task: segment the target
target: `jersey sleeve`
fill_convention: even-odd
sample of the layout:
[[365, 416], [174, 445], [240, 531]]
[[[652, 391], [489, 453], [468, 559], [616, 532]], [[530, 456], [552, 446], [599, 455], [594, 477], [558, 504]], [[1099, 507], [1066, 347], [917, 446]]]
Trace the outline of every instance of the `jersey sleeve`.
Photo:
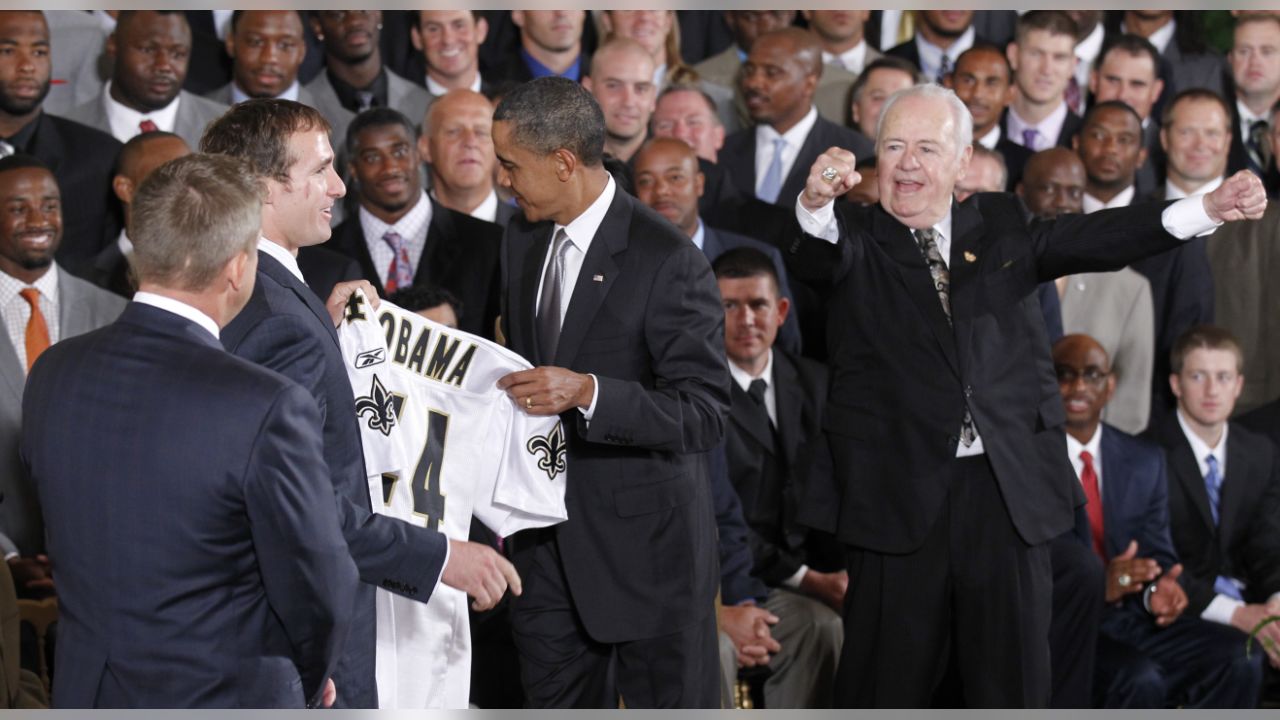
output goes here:
[[512, 400], [504, 396], [500, 399], [501, 406], [493, 413], [494, 437], [504, 438], [492, 493], [477, 498], [473, 513], [499, 536], [507, 536], [524, 529], [549, 526], [568, 519], [565, 502], [567, 444], [563, 427], [558, 417], [534, 417], [519, 411]]

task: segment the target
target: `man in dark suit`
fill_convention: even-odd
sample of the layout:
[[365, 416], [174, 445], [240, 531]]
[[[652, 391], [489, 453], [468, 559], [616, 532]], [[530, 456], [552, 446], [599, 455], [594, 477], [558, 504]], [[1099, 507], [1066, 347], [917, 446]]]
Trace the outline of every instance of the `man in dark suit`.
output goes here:
[[504, 241], [503, 331], [510, 347], [539, 367], [503, 377], [499, 383], [528, 414], [563, 415], [567, 443], [569, 520], [552, 528], [515, 535], [513, 558], [530, 591], [512, 603], [512, 619], [527, 697], [533, 707], [618, 707], [619, 694], [627, 707], [717, 707], [717, 652], [712, 607], [716, 584], [714, 522], [703, 454], [720, 443], [729, 397], [729, 379], [723, 356], [723, 316], [707, 260], [676, 228], [623, 192], [603, 167], [604, 123], [602, 111], [584, 88], [564, 78], [540, 78], [510, 91], [495, 112], [494, 139], [502, 186], [511, 189], [526, 217], [509, 224]]
[[1076, 61], [1074, 52], [1076, 25], [1064, 11], [1048, 10], [1032, 10], [1018, 19], [1015, 41], [1009, 44], [1006, 53], [1014, 73], [1014, 83], [1018, 90], [1003, 121], [1004, 134], [1013, 141], [1035, 152], [1055, 146], [1068, 147], [1079, 129], [1081, 118], [1069, 110], [1063, 95], [1073, 75]]
[[1142, 146], [1146, 151], [1145, 160], [1138, 167], [1135, 183], [1136, 193], [1141, 197], [1153, 192], [1163, 180], [1166, 162], [1160, 139], [1160, 120], [1155, 113], [1155, 104], [1163, 91], [1164, 83], [1159, 74], [1161, 60], [1157, 50], [1144, 38], [1134, 35], [1119, 35], [1109, 39], [1100, 52], [1097, 62], [1090, 75], [1089, 86], [1094, 102], [1120, 101], [1130, 106], [1138, 114], [1142, 128]]
[[359, 211], [336, 228], [330, 247], [358, 262], [366, 279], [383, 295], [411, 285], [428, 284], [447, 288], [459, 297], [466, 309], [459, 328], [492, 339], [498, 310], [500, 227], [449, 209], [428, 197], [421, 187], [417, 139], [411, 122], [397, 111], [378, 107], [356, 117], [348, 128], [347, 151], [359, 201]]
[[1176, 247], [1180, 237], [1206, 231], [1222, 221], [1261, 214], [1266, 198], [1256, 177], [1242, 173], [1202, 198], [1093, 216], [1068, 216], [1026, 227], [1011, 195], [979, 194], [956, 206], [951, 195], [971, 153], [969, 113], [952, 92], [926, 84], [897, 95], [884, 109], [877, 152], [880, 207], [834, 209], [834, 201], [860, 182], [852, 154], [832, 147], [815, 162], [795, 212], [806, 233], [786, 249], [792, 273], [832, 287], [832, 308], [843, 321], [830, 329], [832, 384], [826, 419], [835, 470], [832, 487], [811, 486], [806, 520], [835, 532], [850, 547], [845, 649], [837, 682], [838, 704], [928, 705], [953, 647], [966, 702], [979, 706], [1046, 704], [1049, 691], [1047, 641], [1050, 599], [1048, 540], [1070, 529], [1081, 492], [1064, 458], [1063, 416], [1035, 291], [1039, 282], [1068, 273], [1115, 269], [1140, 256]]
[[434, 100], [423, 121], [417, 144], [419, 154], [429, 173], [432, 199], [444, 207], [504, 227], [518, 212], [516, 208], [498, 197], [494, 183], [496, 161], [492, 141], [492, 123], [493, 105], [485, 96], [467, 89], [452, 90]]
[[1183, 571], [1170, 538], [1168, 492], [1164, 458], [1159, 447], [1101, 422], [1102, 412], [1117, 386], [1105, 349], [1089, 335], [1067, 335], [1054, 345], [1053, 361], [1066, 414], [1067, 453], [1086, 495], [1090, 545], [1106, 564], [1105, 603], [1097, 644], [1097, 677], [1093, 700], [1094, 707], [1164, 708], [1172, 706], [1204, 708], [1248, 708], [1256, 703], [1262, 665], [1246, 659], [1243, 640], [1238, 633], [1184, 613], [1189, 599], [1178, 581]]
[[511, 22], [518, 30], [518, 44], [515, 50], [494, 65], [494, 77], [514, 83], [521, 83], [531, 79], [547, 76], [565, 77], [579, 82], [587, 71], [589, 63], [589, 47], [585, 42], [590, 32], [584, 27], [587, 15], [584, 10], [514, 10], [509, 13]]
[[0, 42], [12, 49], [0, 56], [0, 141], [9, 148], [8, 153], [25, 153], [39, 158], [53, 171], [64, 194], [76, 200], [63, 207], [65, 237], [58, 254], [58, 261], [68, 270], [80, 277], [88, 277], [93, 257], [120, 231], [121, 224], [111, 202], [110, 177], [121, 144], [106, 133], [76, 122], [44, 113], [42, 104], [50, 89], [50, 37], [47, 23], [41, 11], [0, 11]]
[[945, 86], [953, 89], [969, 110], [973, 118], [975, 142], [1000, 153], [1004, 160], [1007, 177], [1007, 189], [1012, 191], [1021, 179], [1024, 166], [1034, 152], [1013, 141], [1003, 132], [1002, 119], [1014, 95], [1012, 72], [1004, 52], [995, 45], [979, 44], [962, 53], [956, 61], [954, 70], [944, 81]]
[[1244, 15], [1237, 19], [1234, 31], [1232, 49], [1227, 55], [1232, 78], [1231, 90], [1225, 95], [1233, 110], [1233, 134], [1228, 173], [1247, 168], [1263, 177], [1267, 172], [1268, 163], [1266, 136], [1272, 107], [1280, 100], [1280, 67], [1265, 59], [1270, 50], [1280, 44], [1280, 18], [1270, 14], [1262, 13]]
[[301, 85], [298, 77], [307, 49], [306, 33], [302, 13], [292, 10], [238, 10], [233, 13], [225, 46], [233, 64], [231, 81], [205, 96], [225, 105], [230, 105], [252, 98], [278, 98], [298, 101], [311, 106], [316, 104], [311, 92]]
[[[134, 225], [139, 292], [117, 323], [58, 344], [42, 354], [30, 377], [24, 402], [23, 457], [40, 491], [51, 555], [58, 568], [60, 626], [54, 704], [63, 707], [309, 707], [333, 704], [332, 674], [345, 640], [356, 583], [356, 571], [342, 536], [322, 456], [320, 415], [312, 398], [296, 384], [223, 351], [217, 334], [246, 304], [254, 287], [261, 204], [260, 189], [239, 162], [195, 155], [159, 169], [136, 197]], [[66, 422], [70, 408], [80, 421]]]
[[[669, 138], [655, 138], [644, 145], [633, 159], [636, 195], [641, 202], [669, 220], [701, 250], [710, 263], [725, 252], [740, 247], [752, 247], [766, 254], [773, 263], [779, 282], [780, 296], [793, 303], [793, 294], [788, 284], [781, 255], [776, 247], [743, 235], [713, 228], [705, 224], [699, 216], [698, 207], [706, 183], [692, 148], [682, 141]], [[792, 317], [779, 332], [779, 340], [789, 352], [798, 353], [801, 345], [800, 323]], [[815, 332], [821, 332], [823, 326], [815, 323]]]
[[405, 76], [424, 85], [433, 100], [455, 89], [468, 89], [474, 92], [487, 94], [492, 89], [480, 73], [479, 50], [488, 32], [488, 22], [479, 10], [447, 10], [414, 10], [409, 13], [411, 41], [417, 52], [408, 61], [414, 72]]
[[1237, 417], [1239, 422], [1243, 426], [1258, 434], [1268, 437], [1280, 453], [1280, 398]]
[[863, 136], [820, 117], [813, 105], [814, 92], [822, 70], [821, 48], [812, 34], [797, 28], [784, 28], [757, 37], [740, 76], [748, 111], [756, 125], [730, 135], [719, 153], [719, 163], [740, 187], [750, 183], [751, 194], [765, 202], [788, 207], [803, 188], [808, 167], [824, 148], [834, 146], [849, 148], [858, 155], [871, 154], [871, 143]]
[[[1176, 414], [1148, 433], [1165, 448], [1170, 469], [1169, 504], [1174, 543], [1187, 568], [1183, 581], [1189, 600], [1189, 612], [1208, 621], [1240, 630], [1233, 634], [1240, 643], [1266, 617], [1280, 614], [1280, 452], [1267, 439], [1228, 419], [1243, 386], [1242, 356], [1237, 341], [1223, 328], [1208, 325], [1194, 327], [1182, 335], [1173, 349], [1171, 382], [1179, 401]], [[1280, 630], [1272, 623], [1257, 633], [1272, 667], [1280, 667]]]
[[930, 10], [914, 12], [918, 21], [914, 37], [886, 51], [887, 55], [906, 60], [918, 68], [927, 81], [941, 83], [954, 68], [960, 54], [972, 47], [978, 39], [973, 23], [976, 12], [969, 10]]
[[209, 128], [200, 150], [242, 157], [266, 187], [255, 290], [244, 310], [222, 333], [222, 344], [232, 352], [283, 374], [307, 388], [324, 411], [324, 454], [344, 533], [361, 578], [352, 615], [352, 636], [336, 672], [341, 707], [377, 708], [375, 680], [375, 586], [426, 603], [438, 581], [467, 592], [481, 609], [496, 603], [510, 579], [519, 582], [507, 562], [491, 550], [468, 542], [447, 541], [444, 535], [372, 512], [353, 394], [337, 342], [335, 327], [348, 297], [360, 286], [370, 298], [377, 296], [367, 282], [338, 284], [325, 306], [304, 283], [295, 255], [300, 247], [322, 244], [329, 236], [331, 207], [346, 190], [332, 167], [333, 153], [328, 142], [330, 127], [316, 109], [286, 100], [250, 100], [235, 106]]
[[843, 637], [839, 614], [848, 581], [841, 549], [830, 534], [800, 526], [795, 517], [811, 473], [830, 470], [825, 462], [826, 440], [821, 424], [828, 384], [826, 368], [773, 347], [777, 333], [790, 308], [787, 300], [779, 296], [776, 274], [768, 257], [753, 248], [738, 248], [718, 257], [713, 264], [725, 313], [725, 346], [732, 378], [730, 418], [726, 431], [726, 453], [730, 480], [743, 504], [754, 562], [752, 572], [770, 588], [762, 607], [780, 618], [770, 633], [783, 649], [769, 664], [772, 673], [764, 685], [765, 705], [771, 709], [829, 707], [833, 696], [833, 679]]
[[69, 118], [109, 133], [122, 143], [140, 133], [161, 130], [179, 134], [190, 147], [196, 146], [206, 126], [226, 109], [225, 105], [181, 89], [189, 67], [192, 38], [186, 19], [180, 11], [125, 11], [120, 12], [115, 30], [107, 40], [106, 51], [112, 62], [112, 78], [97, 97], [76, 107], [68, 114]]

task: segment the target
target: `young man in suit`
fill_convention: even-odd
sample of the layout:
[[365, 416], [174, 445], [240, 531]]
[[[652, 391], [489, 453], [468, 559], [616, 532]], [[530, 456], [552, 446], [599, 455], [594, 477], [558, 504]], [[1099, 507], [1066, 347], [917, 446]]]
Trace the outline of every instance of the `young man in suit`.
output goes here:
[[51, 37], [45, 17], [40, 11], [2, 11], [0, 15], [0, 43], [11, 49], [0, 57], [0, 140], [10, 153], [25, 153], [39, 158], [53, 171], [61, 189], [77, 201], [68, 204], [63, 213], [65, 239], [58, 252], [58, 260], [63, 267], [82, 278], [89, 275], [92, 258], [119, 233], [121, 223], [113, 209], [110, 194], [110, 179], [121, 144], [107, 133], [71, 120], [49, 114], [43, 106], [51, 85]]
[[1096, 103], [1117, 100], [1130, 106], [1139, 116], [1142, 126], [1142, 146], [1146, 151], [1145, 161], [1139, 165], [1135, 181], [1136, 192], [1141, 197], [1150, 193], [1163, 181], [1165, 160], [1160, 141], [1161, 136], [1159, 119], [1155, 117], [1155, 104], [1164, 89], [1164, 82], [1159, 78], [1160, 62], [1158, 52], [1147, 40], [1135, 35], [1120, 35], [1109, 40], [1102, 50], [1097, 62], [1090, 75], [1089, 88]]
[[375, 108], [355, 117], [348, 129], [346, 153], [358, 196], [358, 212], [337, 227], [330, 248], [357, 261], [367, 279], [382, 296], [403, 287], [426, 283], [443, 287], [457, 294], [468, 310], [460, 320], [460, 329], [491, 338], [498, 311], [500, 227], [449, 209], [428, 197], [421, 185], [417, 136], [409, 119], [390, 108]]
[[467, 89], [457, 89], [436, 98], [423, 121], [417, 144], [419, 155], [427, 166], [430, 182], [432, 199], [444, 207], [504, 227], [517, 213], [516, 207], [498, 198], [494, 181], [496, 162], [492, 140], [492, 125], [493, 105], [485, 96]]
[[1080, 126], [1080, 117], [1071, 112], [1064, 99], [1064, 92], [1073, 76], [1076, 60], [1074, 53], [1076, 26], [1069, 16], [1062, 11], [1034, 10], [1021, 16], [1018, 21], [1015, 39], [1007, 48], [1007, 56], [1014, 73], [1014, 82], [1018, 90], [1003, 121], [1005, 134], [1013, 141], [1034, 152], [1057, 146], [1068, 147]]
[[1014, 190], [1022, 176], [1024, 166], [1034, 152], [1011, 140], [1003, 131], [1002, 119], [1014, 95], [1012, 71], [1003, 50], [993, 45], [979, 44], [962, 53], [956, 61], [954, 70], [944, 80], [944, 85], [954, 90], [973, 116], [975, 142], [1002, 155], [1007, 171], [1007, 189]]
[[338, 284], [324, 305], [305, 283], [296, 259], [299, 248], [321, 244], [330, 238], [330, 209], [346, 190], [333, 167], [334, 156], [328, 140], [331, 127], [316, 109], [286, 100], [250, 100], [233, 107], [207, 130], [200, 150], [241, 157], [266, 188], [255, 290], [246, 307], [222, 332], [221, 343], [232, 353], [274, 370], [303, 385], [323, 408], [325, 459], [345, 537], [361, 576], [352, 616], [352, 637], [337, 669], [340, 707], [378, 707], [374, 674], [375, 634], [375, 586], [425, 603], [438, 581], [467, 592], [481, 609], [497, 602], [509, 581], [519, 583], [508, 563], [491, 550], [471, 543], [449, 541], [441, 534], [372, 512], [353, 394], [338, 346], [335, 328], [347, 300], [358, 286], [371, 298], [377, 295], [366, 281]]
[[[1105, 603], [1097, 645], [1097, 671], [1093, 707], [1162, 708], [1176, 706], [1203, 708], [1247, 708], [1255, 705], [1260, 681], [1260, 663], [1248, 660], [1239, 634], [1205, 622], [1193, 614], [1182, 616], [1189, 600], [1178, 580], [1183, 572], [1170, 536], [1166, 466], [1160, 448], [1101, 422], [1103, 410], [1115, 391], [1115, 377], [1103, 346], [1086, 334], [1067, 335], [1053, 346], [1053, 363], [1066, 413], [1067, 454], [1085, 493], [1091, 547], [1106, 564]], [[1082, 705], [1091, 698], [1078, 698]]]
[[500, 169], [499, 183], [512, 191], [526, 218], [509, 224], [504, 241], [503, 332], [511, 348], [539, 366], [498, 380], [526, 413], [563, 416], [567, 444], [569, 521], [545, 530], [522, 532], [511, 538], [512, 556], [530, 590], [512, 603], [512, 619], [526, 693], [532, 707], [617, 707], [620, 695], [627, 707], [718, 707], [717, 658], [713, 603], [716, 588], [714, 522], [704, 454], [720, 443], [729, 399], [729, 378], [723, 355], [723, 314], [707, 260], [676, 228], [620, 190], [603, 165], [604, 117], [587, 90], [565, 78], [540, 78], [508, 92], [494, 114], [494, 141]]
[[657, 87], [654, 81], [655, 69], [653, 59], [645, 48], [636, 41], [623, 37], [613, 37], [598, 48], [592, 57], [589, 71], [582, 82], [595, 98], [605, 116], [606, 128], [606, 140], [605, 151], [622, 162], [628, 162], [647, 137], [649, 121], [655, 106]]
[[515, 54], [508, 57], [498, 66], [495, 74], [502, 79], [517, 83], [544, 76], [566, 77], [577, 82], [586, 74], [589, 57], [584, 51], [583, 41], [586, 12], [582, 10], [516, 10], [511, 12], [511, 21], [519, 30], [519, 46]]
[[789, 206], [802, 189], [808, 167], [823, 148], [835, 145], [848, 148], [860, 156], [871, 153], [871, 142], [853, 131], [835, 124], [819, 116], [813, 104], [815, 90], [822, 71], [821, 49], [812, 34], [796, 28], [784, 28], [756, 38], [741, 74], [741, 87], [754, 125], [729, 136], [719, 155], [719, 163], [732, 178], [751, 178], [751, 194], [767, 203]]
[[233, 13], [225, 44], [227, 52], [232, 60], [232, 81], [205, 96], [227, 106], [253, 98], [277, 98], [291, 100], [314, 106], [315, 101], [309, 90], [301, 86], [298, 77], [307, 49], [303, 16], [298, 10], [238, 10]]
[[23, 457], [40, 494], [59, 585], [60, 622], [55, 707], [317, 707], [334, 703], [333, 672], [346, 639], [357, 576], [342, 534], [322, 455], [320, 414], [311, 396], [295, 383], [224, 352], [218, 333], [244, 306], [254, 289], [261, 202], [259, 186], [240, 163], [224, 157], [191, 156], [157, 169], [135, 200], [133, 224], [139, 291], [118, 321], [98, 331], [54, 345], [34, 365], [24, 400]]
[[[1179, 401], [1176, 414], [1148, 433], [1165, 448], [1170, 469], [1169, 502], [1173, 539], [1186, 567], [1183, 582], [1189, 598], [1188, 612], [1195, 616], [1228, 628], [1240, 643], [1265, 617], [1280, 614], [1280, 454], [1268, 439], [1228, 420], [1243, 386], [1244, 369], [1238, 343], [1227, 330], [1206, 324], [1189, 329], [1174, 346], [1170, 382]], [[1272, 643], [1260, 645], [1273, 667], [1280, 667], [1280, 653]], [[1280, 630], [1271, 624], [1259, 632], [1260, 639], [1280, 642]]]
[[1027, 227], [1012, 196], [986, 193], [954, 205], [954, 184], [968, 164], [972, 131], [969, 112], [950, 90], [926, 84], [898, 94], [885, 108], [877, 152], [880, 205], [874, 208], [833, 207], [857, 183], [856, 158], [841, 148], [830, 148], [814, 163], [795, 212], [805, 233], [786, 248], [790, 271], [831, 287], [831, 307], [843, 320], [830, 331], [832, 386], [827, 412], [836, 482], [829, 487], [811, 486], [806, 521], [833, 531], [850, 547], [845, 652], [838, 675], [839, 704], [927, 705], [939, 681], [949, 646], [956, 650], [965, 700], [978, 705], [1040, 706], [1049, 701], [1047, 641], [1050, 601], [1049, 540], [1070, 529], [1080, 490], [1064, 457], [1061, 402], [1049, 372], [1049, 346], [1034, 293], [1039, 282], [1068, 273], [1115, 269], [1145, 254], [1160, 252], [1228, 220], [1260, 216], [1267, 202], [1259, 180], [1248, 173], [1235, 176], [1213, 193], [1165, 207], [1152, 206], [1090, 216], [1068, 216]]
[[1266, 139], [1271, 108], [1280, 100], [1280, 62], [1274, 57], [1274, 49], [1280, 45], [1280, 17], [1268, 14], [1251, 14], [1238, 17], [1234, 31], [1232, 48], [1227, 56], [1232, 79], [1233, 115], [1233, 132], [1229, 171], [1248, 168], [1261, 176], [1267, 174], [1268, 162]]
[[743, 505], [754, 560], [752, 572], [770, 587], [763, 607], [780, 619], [770, 632], [782, 649], [769, 663], [772, 673], [764, 684], [767, 708], [829, 708], [843, 634], [839, 614], [848, 581], [840, 548], [829, 534], [804, 528], [795, 518], [811, 473], [827, 466], [819, 459], [826, 446], [821, 423], [827, 392], [827, 372], [821, 365], [773, 347], [791, 304], [780, 295], [774, 267], [764, 254], [752, 248], [738, 248], [722, 255], [713, 262], [725, 312], [725, 346], [734, 382], [726, 436], [729, 477]]
[[191, 31], [181, 11], [120, 11], [115, 30], [107, 40], [106, 51], [113, 62], [112, 79], [106, 84], [98, 97], [73, 109], [67, 117], [109, 133], [122, 143], [143, 132], [161, 130], [178, 134], [191, 147], [196, 147], [207, 124], [224, 112], [227, 106], [181, 89], [188, 72], [192, 43]]
[[954, 68], [960, 54], [969, 49], [978, 39], [973, 24], [975, 13], [970, 10], [927, 10], [914, 13], [919, 22], [913, 38], [888, 50], [888, 55], [909, 61], [918, 68], [927, 81], [941, 84]]
[[414, 49], [419, 51], [423, 67], [422, 81], [433, 101], [453, 90], [466, 89], [476, 93], [488, 93], [489, 87], [480, 73], [479, 49], [488, 34], [488, 22], [479, 11], [453, 10], [419, 10], [409, 13], [414, 22], [410, 32]]

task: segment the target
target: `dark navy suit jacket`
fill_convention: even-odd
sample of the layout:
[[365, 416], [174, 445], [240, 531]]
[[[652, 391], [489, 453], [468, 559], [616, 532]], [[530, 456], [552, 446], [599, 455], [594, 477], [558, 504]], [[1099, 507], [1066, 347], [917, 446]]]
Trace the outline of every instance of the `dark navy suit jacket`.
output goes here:
[[336, 676], [340, 706], [376, 708], [375, 655], [375, 586], [426, 603], [442, 571], [447, 549], [446, 536], [372, 511], [352, 389], [345, 369], [331, 317], [312, 291], [271, 256], [260, 252], [256, 286], [246, 308], [222, 331], [222, 342], [229, 351], [287, 376], [311, 392], [321, 410], [324, 423], [324, 454], [337, 500], [343, 532], [363, 582], [359, 585], [352, 620], [352, 634]]
[[24, 398], [23, 453], [39, 491], [46, 522], [49, 554], [56, 565], [60, 611], [54, 705], [60, 707], [297, 707], [316, 702], [324, 680], [334, 671], [348, 628], [357, 583], [355, 570], [343, 538], [322, 458], [319, 412], [310, 396], [294, 382], [226, 353], [209, 333], [177, 314], [135, 302], [111, 326], [58, 343], [43, 354], [32, 371]]

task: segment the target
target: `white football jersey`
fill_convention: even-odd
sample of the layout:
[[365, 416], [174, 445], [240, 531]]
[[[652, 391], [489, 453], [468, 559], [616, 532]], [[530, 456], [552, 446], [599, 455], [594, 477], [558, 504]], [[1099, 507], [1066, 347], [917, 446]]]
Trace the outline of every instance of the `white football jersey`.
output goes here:
[[[523, 358], [488, 340], [444, 326], [383, 301], [375, 312], [361, 292], [354, 295], [337, 334], [355, 395], [372, 503], [376, 511], [445, 533], [450, 539], [467, 540], [473, 514], [501, 537], [523, 529], [552, 525], [567, 518], [564, 500], [566, 443], [559, 417], [534, 417], [522, 412], [496, 383], [503, 375], [531, 367]], [[438, 583], [426, 604], [377, 589], [377, 676], [381, 709], [467, 708], [470, 673], [470, 640], [467, 595]]]

